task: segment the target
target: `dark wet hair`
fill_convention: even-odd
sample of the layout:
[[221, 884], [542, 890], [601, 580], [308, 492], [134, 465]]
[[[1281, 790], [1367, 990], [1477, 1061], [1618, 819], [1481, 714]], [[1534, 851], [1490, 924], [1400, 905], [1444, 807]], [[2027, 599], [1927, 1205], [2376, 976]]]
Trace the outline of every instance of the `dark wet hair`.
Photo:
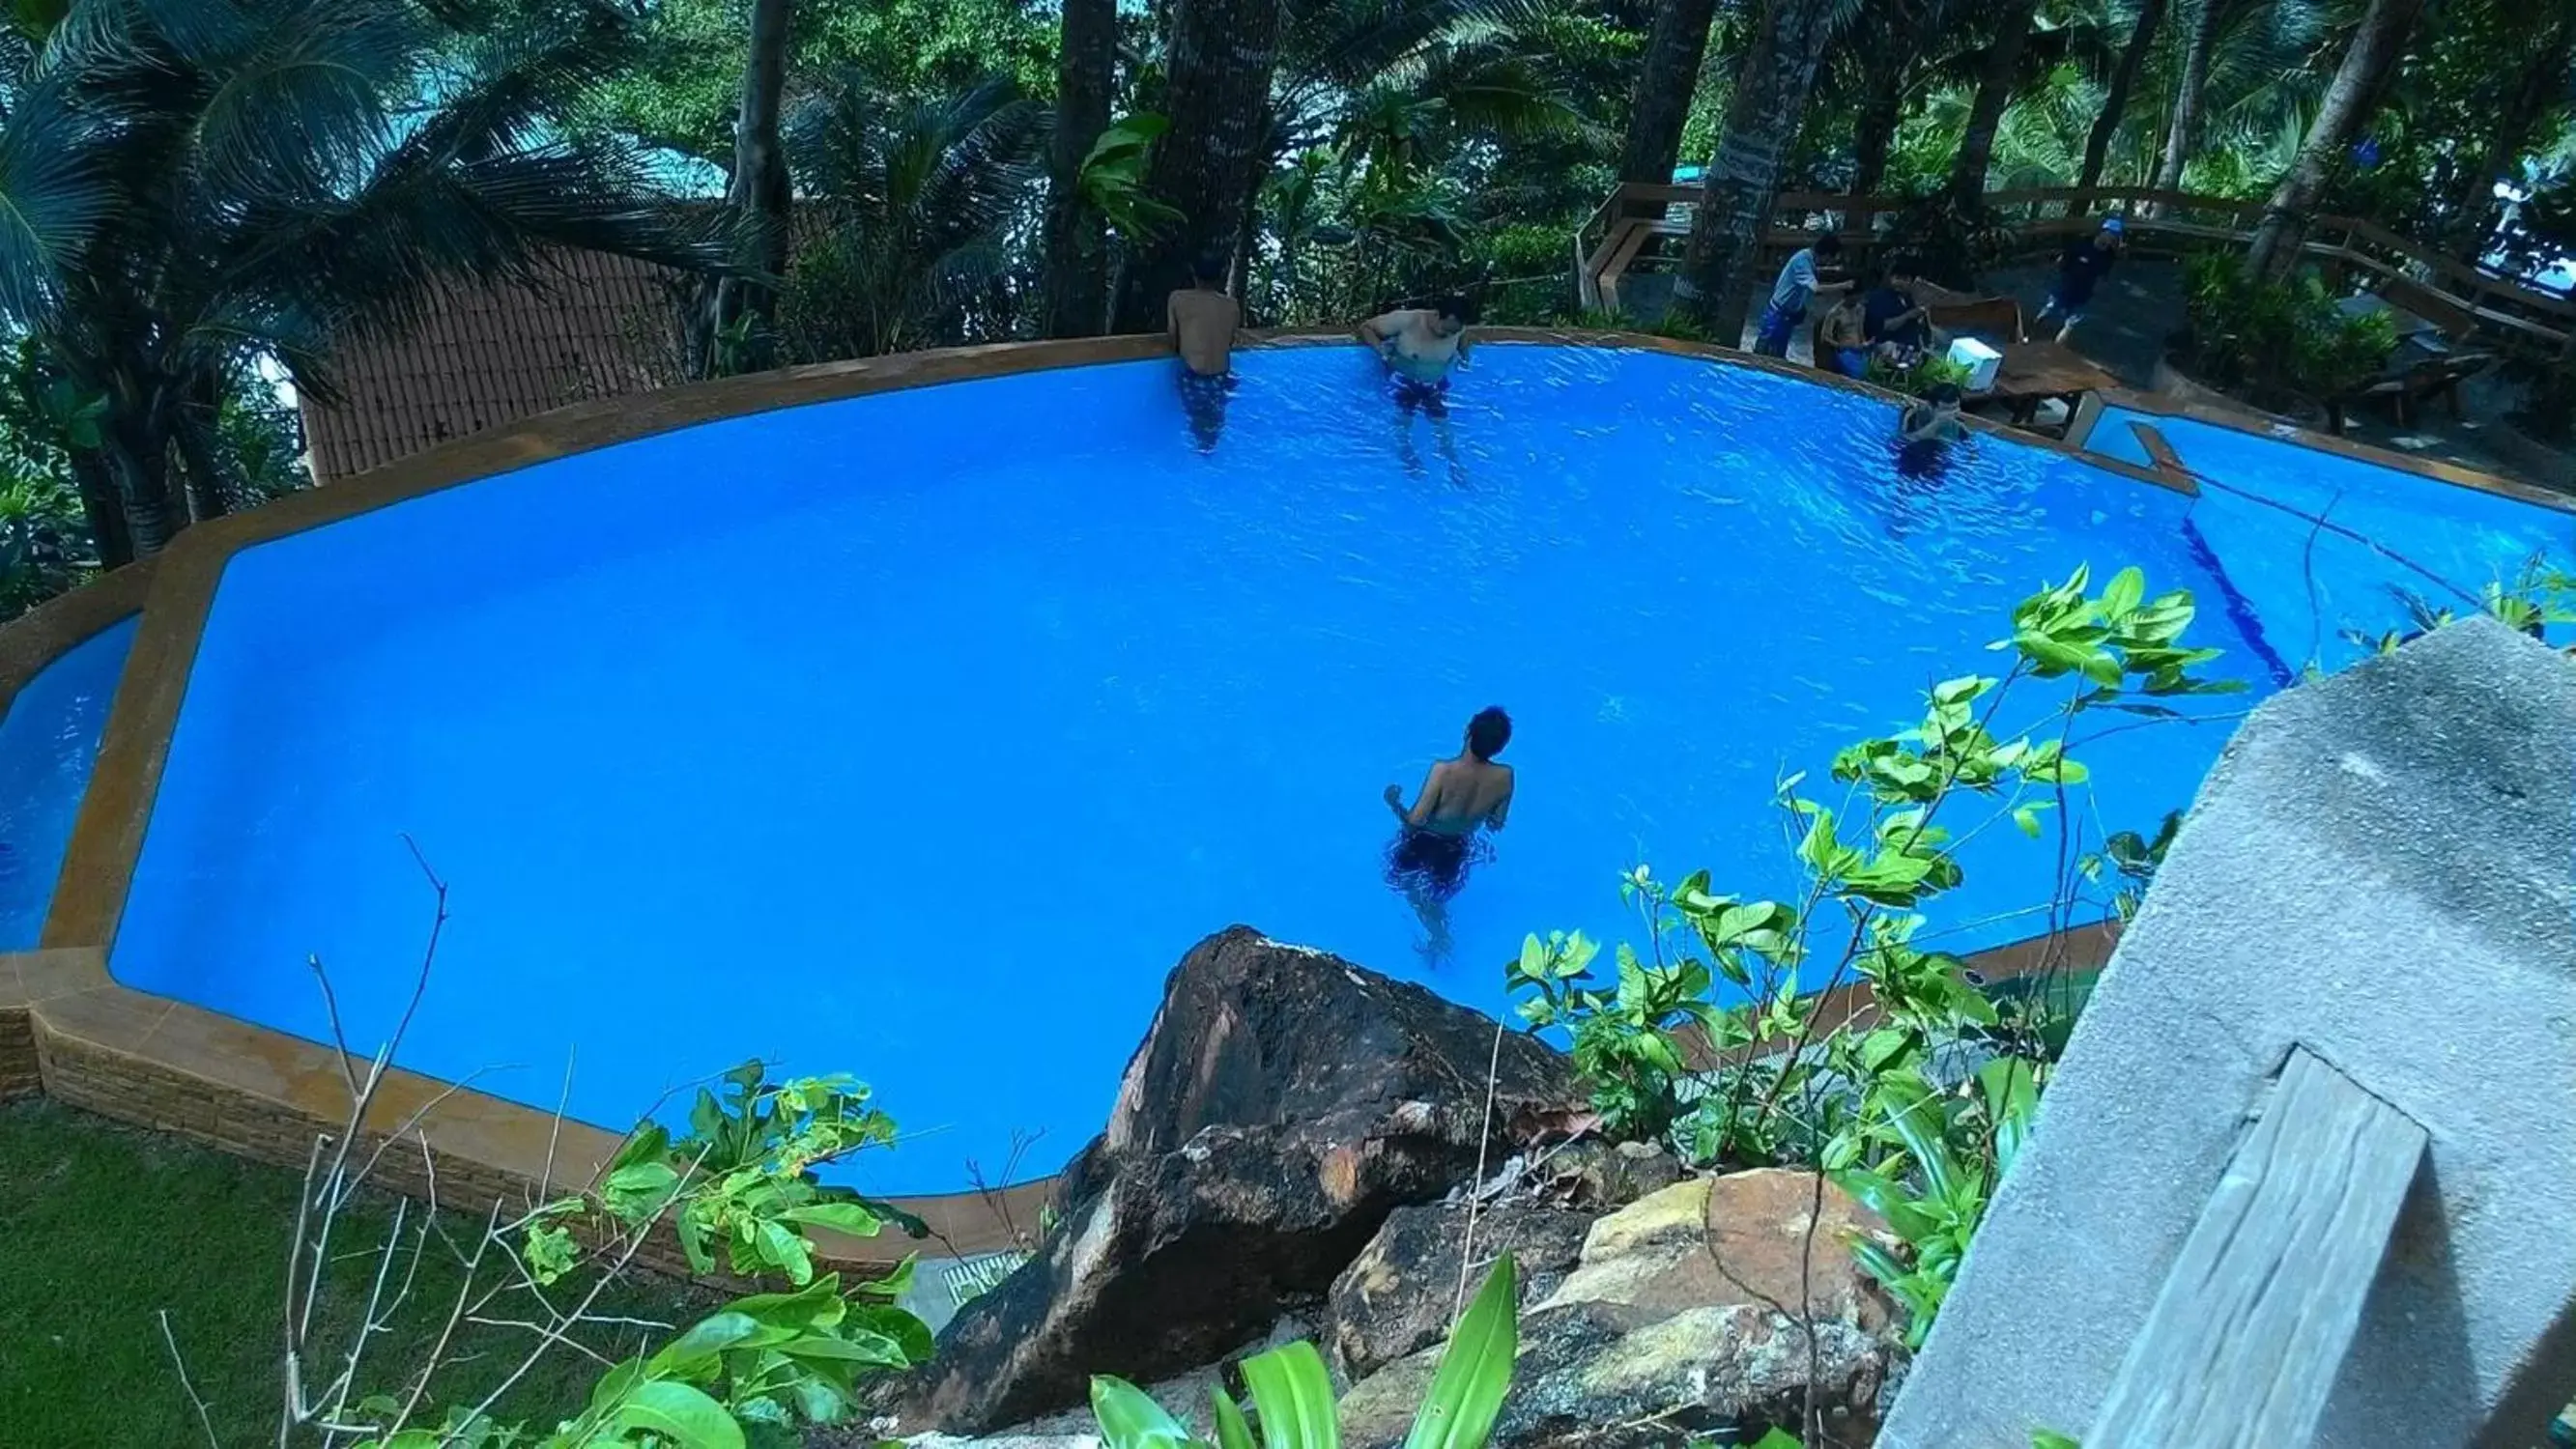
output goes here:
[[1962, 396], [1960, 388], [1954, 383], [1944, 382], [1933, 385], [1926, 395], [1929, 402], [1935, 405], [1943, 405], [1960, 403]]
[[1230, 270], [1231, 258], [1223, 254], [1212, 251], [1198, 255], [1192, 263], [1192, 278], [1197, 282], [1222, 284]]
[[1440, 297], [1435, 301], [1433, 309], [1437, 316], [1456, 319], [1463, 324], [1472, 325], [1479, 319], [1479, 309], [1475, 301], [1465, 296], [1454, 294]]
[[1507, 745], [1512, 733], [1511, 720], [1500, 706], [1489, 706], [1475, 714], [1469, 723], [1467, 733], [1468, 749], [1481, 761], [1489, 761]]
[[1843, 249], [1841, 240], [1838, 233], [1827, 231], [1818, 236], [1811, 247], [1817, 255], [1824, 257], [1838, 256]]

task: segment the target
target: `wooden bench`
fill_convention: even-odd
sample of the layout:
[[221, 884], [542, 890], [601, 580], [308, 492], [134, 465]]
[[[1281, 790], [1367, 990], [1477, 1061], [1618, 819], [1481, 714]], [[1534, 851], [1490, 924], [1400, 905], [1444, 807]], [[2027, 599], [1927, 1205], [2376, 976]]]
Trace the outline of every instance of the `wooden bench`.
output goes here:
[[2455, 421], [2463, 416], [2458, 393], [2460, 383], [2485, 371], [2496, 359], [2489, 353], [2445, 353], [2414, 362], [2370, 380], [2348, 394], [2325, 402], [2331, 432], [2339, 436], [2345, 427], [2349, 410], [2356, 405], [2383, 400], [2389, 403], [2398, 427], [2412, 427], [2417, 404], [2425, 398], [2440, 396]]

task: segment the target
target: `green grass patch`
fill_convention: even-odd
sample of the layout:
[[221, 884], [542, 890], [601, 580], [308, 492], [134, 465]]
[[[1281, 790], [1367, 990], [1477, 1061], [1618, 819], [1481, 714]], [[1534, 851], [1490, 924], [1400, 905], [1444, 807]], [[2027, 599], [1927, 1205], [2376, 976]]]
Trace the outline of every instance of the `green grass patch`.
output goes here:
[[[0, 1444], [17, 1449], [183, 1449], [206, 1442], [164, 1346], [157, 1315], [164, 1309], [222, 1446], [275, 1445], [280, 1407], [286, 1253], [301, 1174], [257, 1164], [40, 1100], [0, 1106], [0, 1318]], [[361, 1392], [407, 1389], [456, 1298], [463, 1267], [433, 1233], [406, 1303], [367, 1349]], [[378, 1251], [395, 1219], [392, 1199], [368, 1195], [341, 1215], [312, 1340], [337, 1356], [365, 1308]], [[461, 1324], [428, 1401], [473, 1404], [518, 1365], [536, 1339], [523, 1328]], [[577, 1351], [555, 1349], [519, 1382], [498, 1412], [548, 1426], [580, 1406], [602, 1365]], [[712, 1306], [696, 1288], [641, 1273], [609, 1287], [594, 1311], [684, 1325]], [[589, 1347], [611, 1359], [632, 1353], [652, 1330], [629, 1328], [594, 1336]], [[516, 1293], [490, 1306], [489, 1318], [535, 1320], [543, 1310]], [[459, 1247], [470, 1247], [483, 1222], [448, 1213], [443, 1223]], [[569, 1305], [587, 1285], [577, 1274], [547, 1291], [556, 1304]], [[496, 1281], [488, 1260], [481, 1282]], [[336, 1358], [317, 1377], [339, 1372]]]

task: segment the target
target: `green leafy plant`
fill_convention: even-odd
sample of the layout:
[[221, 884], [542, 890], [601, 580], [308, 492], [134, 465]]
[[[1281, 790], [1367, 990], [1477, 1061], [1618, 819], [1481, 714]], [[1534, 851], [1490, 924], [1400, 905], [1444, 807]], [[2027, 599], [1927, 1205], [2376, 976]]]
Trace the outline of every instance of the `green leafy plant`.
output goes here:
[[1955, 362], [1944, 356], [1926, 353], [1908, 365], [1899, 365], [1873, 353], [1867, 364], [1867, 381], [1915, 397], [1927, 396], [1935, 387], [1945, 384], [1964, 390], [1972, 371], [1965, 363]]
[[2395, 347], [2394, 323], [2385, 314], [2347, 315], [2317, 277], [2307, 273], [2279, 283], [2247, 279], [2234, 256], [2212, 251], [2192, 258], [2185, 270], [2188, 328], [2179, 336], [2178, 359], [2195, 378], [2245, 398], [2257, 406], [2275, 410], [2343, 398], [2384, 368]]
[[[1808, 880], [1799, 899], [1776, 901], [1723, 892], [1701, 871], [1667, 886], [1641, 865], [1623, 875], [1619, 889], [1644, 926], [1641, 944], [1617, 948], [1615, 982], [1594, 980], [1599, 947], [1578, 933], [1528, 937], [1505, 978], [1530, 1029], [1564, 1031], [1608, 1134], [1667, 1139], [1687, 1160], [1712, 1167], [1796, 1163], [1864, 1174], [1853, 1186], [1897, 1206], [1900, 1244], [1869, 1265], [1911, 1309], [1915, 1333], [1927, 1328], [2065, 1036], [2040, 995], [1999, 1011], [1997, 997], [1968, 982], [1958, 958], [1924, 944], [1925, 907], [1962, 883], [1961, 843], [2003, 826], [2034, 839], [2056, 834], [2059, 867], [2045, 908], [2053, 950], [2082, 909], [2117, 915], [2121, 900], [2086, 896], [2103, 874], [2078, 868], [2086, 854], [2102, 857], [2128, 888], [2142, 884], [2120, 862], [2150, 870], [2161, 849], [2140, 839], [2083, 851], [2073, 795], [2089, 786], [2075, 722], [2100, 711], [2151, 721], [2180, 717], [2171, 701], [2237, 687], [2199, 673], [2217, 654], [2182, 641], [2195, 610], [2187, 591], [2150, 596], [2139, 570], [2125, 569], [2096, 590], [2081, 569], [2015, 606], [2010, 635], [1991, 646], [2011, 661], [2000, 675], [1964, 675], [1933, 684], [1916, 727], [1843, 748], [1830, 764], [1840, 798], [1811, 796], [1797, 774], [1777, 787], [1784, 837]], [[1962, 1095], [1935, 1070], [1942, 1048], [1973, 1039], [2004, 1055]], [[1866, 985], [1868, 1008], [1821, 1029], [1808, 989]]]
[[1152, 113], [1136, 113], [1120, 119], [1102, 132], [1078, 169], [1077, 184], [1085, 202], [1104, 217], [1123, 236], [1140, 239], [1156, 235], [1183, 218], [1178, 210], [1147, 193], [1143, 183], [1152, 144], [1169, 126], [1168, 118]]
[[[1517, 1350], [1518, 1276], [1513, 1256], [1504, 1254], [1455, 1325], [1431, 1385], [1405, 1440], [1405, 1449], [1482, 1449], [1491, 1435], [1507, 1395]], [[1313, 1344], [1301, 1341], [1249, 1358], [1240, 1365], [1265, 1449], [1340, 1449], [1338, 1412], [1330, 1376]], [[1092, 1408], [1106, 1449], [1254, 1449], [1252, 1426], [1235, 1400], [1221, 1387], [1212, 1392], [1208, 1435], [1198, 1436], [1136, 1386], [1111, 1376], [1096, 1376], [1091, 1383]]]
[[[911, 1285], [911, 1260], [883, 1278], [853, 1282], [815, 1268], [817, 1230], [869, 1237], [895, 1222], [921, 1236], [918, 1222], [818, 1179], [818, 1170], [892, 1138], [893, 1126], [862, 1084], [842, 1075], [771, 1083], [757, 1060], [725, 1075], [726, 1094], [700, 1091], [683, 1138], [648, 1119], [584, 1185], [552, 1194], [552, 1167], [518, 1213], [494, 1200], [479, 1233], [455, 1234], [432, 1204], [417, 1216], [401, 1201], [380, 1246], [362, 1247], [333, 1232], [355, 1192], [416, 1127], [409, 1123], [371, 1153], [358, 1148], [411, 1016], [406, 1012], [392, 1039], [369, 1058], [339, 1053], [350, 1108], [338, 1130], [314, 1142], [290, 1245], [281, 1410], [273, 1443], [333, 1449], [789, 1449], [805, 1427], [850, 1419], [867, 1378], [925, 1362], [933, 1348], [928, 1327], [897, 1302]], [[719, 1245], [734, 1275], [789, 1285], [737, 1297], [682, 1329], [604, 1313], [599, 1295], [665, 1234], [675, 1235], [693, 1268], [712, 1269]], [[412, 1291], [413, 1274], [396, 1267], [436, 1248], [453, 1254], [461, 1271], [446, 1324], [418, 1363], [370, 1368], [368, 1351]], [[494, 1409], [539, 1361], [556, 1352], [583, 1354], [606, 1366], [579, 1411], [548, 1430], [500, 1420]], [[476, 1402], [439, 1408], [435, 1389], [452, 1390], [461, 1361], [449, 1355], [457, 1323], [499, 1317], [532, 1334], [533, 1346]], [[360, 1261], [374, 1286], [346, 1344], [325, 1341], [312, 1309], [336, 1263]], [[427, 989], [447, 914], [447, 887], [422, 863], [439, 903], [414, 996]], [[348, 1040], [327, 977], [315, 961], [333, 1042]], [[403, 1384], [401, 1393], [368, 1392], [369, 1382]], [[196, 1398], [180, 1360], [180, 1387]]]
[[[2489, 580], [2478, 596], [2478, 611], [2531, 637], [2546, 640], [2551, 629], [2576, 624], [2576, 575], [2553, 563], [2544, 552], [2527, 557], [2510, 578]], [[2456, 620], [2456, 609], [2435, 605], [2410, 590], [2393, 590], [2408, 619], [2408, 627], [2373, 635], [2348, 628], [2341, 633], [2345, 641], [2372, 653], [2387, 653]]]
[[1850, 1245], [1861, 1265], [1908, 1309], [1907, 1346], [1919, 1348], [1938, 1312], [1984, 1214], [1992, 1188], [2008, 1170], [2027, 1134], [2039, 1091], [2034, 1064], [2021, 1058], [2003, 1055], [1980, 1067], [1968, 1094], [1938, 1094], [1919, 1076], [1890, 1075], [1871, 1083], [1870, 1104], [1879, 1116], [1867, 1130], [1841, 1150], [1866, 1153], [1870, 1144], [1891, 1138], [1896, 1149], [1873, 1164], [1832, 1169], [1832, 1180], [1881, 1215], [1904, 1248], [1894, 1252], [1866, 1236], [1855, 1236]]

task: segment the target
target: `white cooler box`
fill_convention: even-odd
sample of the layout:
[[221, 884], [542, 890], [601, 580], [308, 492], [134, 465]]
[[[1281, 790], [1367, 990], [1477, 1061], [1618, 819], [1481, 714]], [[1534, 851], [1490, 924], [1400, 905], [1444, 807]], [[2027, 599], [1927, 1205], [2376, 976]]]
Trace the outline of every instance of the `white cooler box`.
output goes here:
[[1962, 390], [1973, 393], [1988, 391], [1993, 387], [2002, 359], [2000, 353], [1976, 338], [1961, 337], [1953, 340], [1947, 352], [1947, 360], [1967, 367], [1970, 372]]

